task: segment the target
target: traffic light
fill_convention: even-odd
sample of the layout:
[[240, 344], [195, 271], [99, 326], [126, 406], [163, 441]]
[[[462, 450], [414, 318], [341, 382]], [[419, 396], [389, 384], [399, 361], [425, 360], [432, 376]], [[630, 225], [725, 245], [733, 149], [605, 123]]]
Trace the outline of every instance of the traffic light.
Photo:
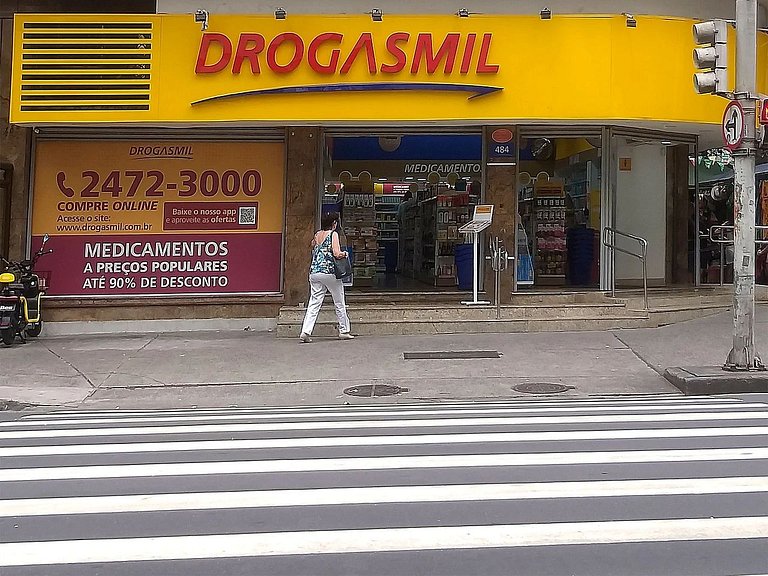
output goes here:
[[728, 68], [727, 22], [719, 19], [698, 23], [693, 26], [693, 32], [695, 43], [700, 46], [694, 49], [693, 56], [695, 67], [701, 71], [694, 74], [694, 84], [696, 91], [700, 94], [718, 94], [727, 93], [729, 84]]

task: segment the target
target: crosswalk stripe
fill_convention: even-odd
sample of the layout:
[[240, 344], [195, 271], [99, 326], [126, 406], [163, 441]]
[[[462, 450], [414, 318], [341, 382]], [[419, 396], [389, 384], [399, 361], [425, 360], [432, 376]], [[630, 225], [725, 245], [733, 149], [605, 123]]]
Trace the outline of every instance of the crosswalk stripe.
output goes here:
[[[474, 409], [463, 409], [465, 408], [430, 410], [414, 409], [407, 412], [409, 416], [467, 415], [490, 414], [547, 413], [565, 413], [590, 411], [607, 412], [679, 411], [681, 407], [674, 405], [649, 405], [647, 406], [607, 406], [598, 408], [578, 407], [529, 407]], [[67, 425], [120, 424], [152, 422], [156, 423], [171, 422], [220, 421], [249, 419], [254, 420], [272, 420], [290, 418], [313, 418], [335, 416], [332, 412], [288, 414], [266, 414], [244, 415], [232, 414], [199, 416], [193, 415], [181, 417], [167, 416], [115, 418], [111, 419], [99, 418], [89, 418], [73, 421], [57, 422], [58, 425]], [[342, 415], [346, 418], [364, 417], [401, 416], [403, 411], [382, 410], [378, 411], [363, 411], [349, 410]], [[0, 429], [20, 427], [51, 427], [51, 421], [24, 422], [24, 421], [0, 422]], [[759, 403], [745, 403], [739, 406], [744, 409], [765, 409], [767, 405]], [[714, 410], [733, 407], [730, 403], [706, 405], [706, 408]], [[695, 409], [702, 409], [700, 405]]]
[[482, 433], [351, 436], [282, 438], [227, 440], [177, 441], [121, 443], [0, 447], [0, 457], [72, 455], [77, 454], [106, 454], [179, 451], [337, 447], [403, 445], [494, 443], [637, 439], [676, 438], [738, 437], [768, 435], [768, 426], [745, 426], [741, 427], [725, 427], [638, 429], [550, 431]]
[[0, 482], [21, 481], [163, 476], [263, 473], [401, 469], [412, 468], [451, 468], [585, 464], [716, 461], [768, 459], [768, 448], [728, 448], [716, 449], [655, 450], [593, 452], [565, 452], [465, 455], [419, 456], [398, 456], [272, 460], [223, 461], [159, 464], [138, 464], [25, 468], [6, 469], [0, 470]]
[[454, 549], [470, 549], [591, 544], [662, 542], [693, 540], [755, 539], [768, 537], [768, 517], [656, 520], [444, 527], [370, 529], [245, 534], [55, 541], [0, 544], [0, 566], [21, 566], [126, 561], [167, 560], [286, 555]]
[[448, 426], [482, 426], [528, 424], [574, 424], [587, 423], [636, 422], [709, 421], [721, 420], [768, 419], [768, 411], [741, 412], [722, 412], [718, 413], [704, 412], [661, 414], [632, 414], [564, 417], [555, 416], [503, 417], [475, 418], [444, 418], [413, 420], [404, 419], [392, 420], [373, 420], [293, 422], [226, 424], [101, 428], [59, 429], [0, 431], [0, 439], [55, 438], [81, 436], [104, 436], [162, 434], [179, 434], [213, 432], [233, 432], [338, 429], [439, 427]]
[[768, 479], [764, 477], [730, 477], [726, 478], [556, 482], [534, 483], [481, 484], [371, 487], [361, 488], [336, 488], [159, 494], [145, 494], [121, 496], [72, 497], [5, 500], [0, 502], [0, 516], [12, 517], [47, 515], [122, 513], [185, 510], [203, 510], [364, 504], [409, 503], [543, 499], [548, 498], [590, 498], [601, 497], [763, 493], [768, 492]]
[[[658, 404], [669, 405], [698, 405], [705, 408], [709, 404], [744, 404], [741, 398], [713, 397], [687, 397], [655, 395], [650, 397], [646, 396], [634, 397], [565, 398], [556, 400], [534, 399], [520, 399], [504, 401], [430, 402], [412, 402], [388, 405], [387, 410], [407, 411], [415, 407], [439, 406], [445, 408], [519, 407], [524, 405], [545, 406], [583, 405], [588, 408], [604, 405], [623, 406]], [[55, 411], [37, 414], [32, 413], [23, 415], [23, 420], [32, 420], [79, 419], [86, 415], [103, 417], [116, 416], [154, 416], [159, 413], [179, 416], [188, 415], [231, 413], [251, 414], [268, 413], [281, 413], [285, 414], [322, 412], [345, 413], [351, 409], [362, 411], [373, 411], [381, 409], [381, 405], [359, 405], [350, 405], [262, 407], [185, 408], [157, 410], [125, 410], [121, 409], [76, 411]]]
[[[19, 570], [46, 572], [41, 566], [105, 563], [105, 571], [123, 561], [243, 558], [257, 572], [264, 557], [285, 556], [281, 563], [299, 555], [395, 552], [429, 552], [430, 558], [441, 551], [587, 545], [724, 541], [752, 550], [768, 541], [768, 509], [761, 505], [768, 497], [768, 403], [733, 397], [685, 398], [671, 395], [651, 398], [524, 399], [495, 402], [374, 404], [314, 407], [75, 411], [29, 414], [0, 426], [0, 521], [21, 528], [0, 544], [0, 574], [17, 565]], [[746, 561], [738, 565], [742, 572], [760, 572], [762, 565]]]

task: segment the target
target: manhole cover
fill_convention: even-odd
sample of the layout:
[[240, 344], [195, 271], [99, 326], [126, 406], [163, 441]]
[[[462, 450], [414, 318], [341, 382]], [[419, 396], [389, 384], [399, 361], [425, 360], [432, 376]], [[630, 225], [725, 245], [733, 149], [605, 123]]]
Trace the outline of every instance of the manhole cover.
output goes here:
[[497, 358], [501, 357], [501, 353], [495, 350], [460, 350], [456, 351], [419, 351], [403, 352], [404, 360], [425, 359], [474, 359]]
[[566, 386], [561, 384], [551, 383], [525, 383], [514, 386], [513, 390], [521, 393], [534, 394], [548, 394], [561, 393], [574, 388], [571, 386]]
[[372, 385], [363, 385], [346, 388], [343, 392], [347, 395], [361, 397], [375, 397], [395, 395], [410, 391], [408, 390], [410, 389], [397, 386], [378, 384]]

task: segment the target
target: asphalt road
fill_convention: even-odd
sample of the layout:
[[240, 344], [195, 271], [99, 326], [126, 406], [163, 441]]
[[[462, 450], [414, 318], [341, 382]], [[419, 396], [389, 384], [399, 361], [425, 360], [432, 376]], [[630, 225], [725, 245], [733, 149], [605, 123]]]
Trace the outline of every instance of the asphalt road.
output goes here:
[[369, 575], [676, 575], [707, 576], [768, 574], [768, 400], [764, 395], [738, 398], [643, 397], [466, 404], [437, 404], [311, 408], [72, 412], [30, 414], [0, 424], [0, 575], [43, 575]]

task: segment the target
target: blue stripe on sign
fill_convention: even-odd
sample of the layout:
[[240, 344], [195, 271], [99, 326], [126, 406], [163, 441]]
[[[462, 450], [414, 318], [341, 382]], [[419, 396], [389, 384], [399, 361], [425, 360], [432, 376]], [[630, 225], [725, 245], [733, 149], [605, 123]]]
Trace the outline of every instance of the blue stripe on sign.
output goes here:
[[239, 97], [278, 94], [322, 93], [327, 92], [356, 92], [379, 91], [433, 91], [466, 92], [474, 93], [470, 99], [500, 91], [502, 87], [469, 84], [435, 83], [392, 82], [394, 83], [348, 83], [313, 85], [291, 86], [254, 90], [220, 95], [206, 98], [192, 102], [193, 105], [219, 100]]

